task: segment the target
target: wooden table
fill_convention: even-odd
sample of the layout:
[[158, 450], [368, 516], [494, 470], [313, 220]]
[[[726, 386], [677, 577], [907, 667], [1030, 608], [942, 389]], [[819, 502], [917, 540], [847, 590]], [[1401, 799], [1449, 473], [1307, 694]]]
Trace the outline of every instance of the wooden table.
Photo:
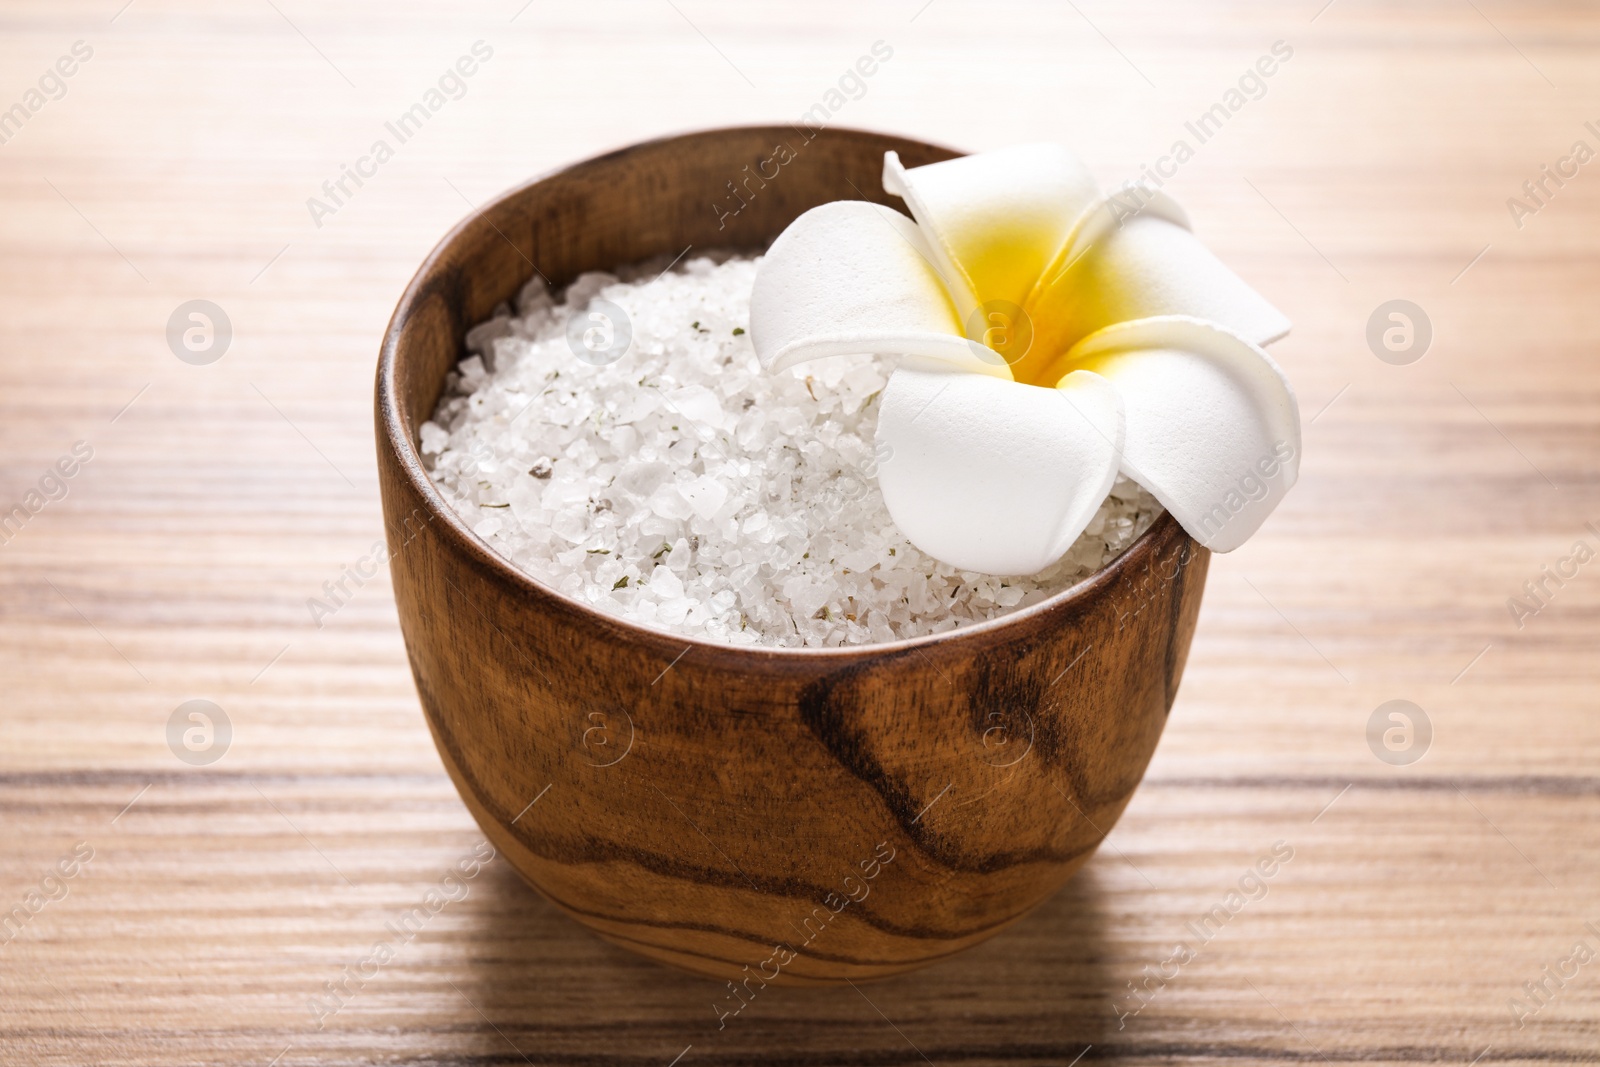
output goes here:
[[[1600, 164], [1583, 167], [1514, 219], [1506, 201], [1600, 127], [1600, 12], [1571, 2], [1438, 2], [1009, 4], [948, 0], [761, 6], [678, 0], [518, 6], [520, 0], [406, 7], [362, 2], [14, 0], [0, 17], [0, 108], [17, 101], [80, 40], [93, 54], [0, 145], [0, 509], [21, 503], [77, 441], [93, 452], [0, 550], [0, 911], [22, 916], [0, 950], [0, 1061], [9, 1064], [891, 1064], [1288, 1062], [1587, 1063], [1600, 1051], [1599, 562], [1586, 561], [1519, 623], [1506, 604], [1583, 542], [1599, 549]], [[711, 1005], [722, 991], [602, 945], [492, 862], [380, 968], [360, 962], [481, 838], [441, 769], [420, 717], [384, 573], [318, 627], [306, 604], [380, 538], [369, 389], [380, 330], [419, 258], [469, 206], [537, 171], [668, 130], [800, 116], [878, 39], [895, 53], [833, 119], [976, 148], [1050, 137], [1078, 147], [1110, 184], [1151, 163], [1280, 39], [1294, 52], [1170, 183], [1212, 245], [1296, 319], [1296, 333], [1275, 350], [1298, 388], [1307, 429], [1302, 483], [1256, 541], [1215, 562], [1188, 673], [1148, 780], [1085, 873], [1041, 910], [984, 946], [925, 972], [857, 989], [771, 991], [720, 1032]], [[494, 51], [455, 98], [317, 226], [307, 204], [480, 39]], [[1420, 362], [1383, 363], [1365, 340], [1370, 315], [1394, 298], [1425, 308], [1434, 337]], [[224, 308], [234, 334], [222, 359], [192, 366], [168, 347], [168, 317], [193, 298]], [[174, 710], [194, 698], [221, 706], [233, 732], [222, 759], [183, 763], [167, 741]], [[1378, 759], [1367, 737], [1375, 708], [1411, 700], [1432, 723], [1426, 755], [1404, 766]], [[1278, 842], [1291, 858], [1202, 945], [1202, 920]]]

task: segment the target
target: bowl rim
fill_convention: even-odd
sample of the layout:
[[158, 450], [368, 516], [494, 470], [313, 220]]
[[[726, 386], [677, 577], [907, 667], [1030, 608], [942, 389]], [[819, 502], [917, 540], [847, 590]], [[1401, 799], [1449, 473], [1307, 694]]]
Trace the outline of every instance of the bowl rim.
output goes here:
[[[401, 473], [431, 514], [430, 528], [443, 519], [443, 535], [459, 551], [535, 602], [545, 597], [628, 640], [680, 658], [696, 647], [741, 656], [773, 666], [845, 661], [968, 643], [983, 644], [1006, 636], [1003, 631], [1019, 628], [1026, 637], [1031, 623], [1085, 600], [1150, 554], [1156, 542], [1172, 535], [1177, 520], [1163, 507], [1150, 526], [1105, 566], [1035, 604], [999, 616], [938, 633], [886, 642], [829, 647], [777, 647], [763, 644], [743, 645], [657, 628], [597, 609], [534, 578], [475, 534], [444, 497], [424, 467], [418, 447], [407, 429], [395, 382], [398, 344], [434, 270], [469, 227], [493, 210], [519, 198], [538, 185], [568, 172], [666, 144], [728, 133], [778, 132], [789, 128], [765, 123], [692, 129], [635, 142], [549, 169], [488, 199], [454, 224], [429, 252], [407, 284], [384, 331], [377, 370], [376, 399], [379, 422]], [[826, 133], [875, 140], [887, 137], [905, 140], [919, 139], [858, 128], [829, 126]], [[960, 154], [966, 153], [929, 142], [920, 143]], [[1175, 535], [1192, 541], [1180, 528]]]

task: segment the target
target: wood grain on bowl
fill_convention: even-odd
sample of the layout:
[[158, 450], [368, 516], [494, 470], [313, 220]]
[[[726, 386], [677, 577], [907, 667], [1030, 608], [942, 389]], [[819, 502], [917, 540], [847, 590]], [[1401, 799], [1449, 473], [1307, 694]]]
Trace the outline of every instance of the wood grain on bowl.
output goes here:
[[[538, 272], [557, 288], [581, 273], [698, 248], [760, 249], [806, 208], [841, 198], [891, 199], [881, 192], [882, 152], [893, 148], [912, 166], [955, 155], [933, 145], [862, 132], [775, 127], [720, 130], [655, 141], [587, 161], [512, 191], [463, 222], [430, 256], [400, 302], [384, 342], [377, 392], [379, 463], [396, 598], [418, 693], [443, 760], [479, 824], [528, 882], [595, 933], [650, 957], [732, 981], [729, 1011], [767, 983], [825, 982], [888, 975], [939, 960], [990, 936], [1055, 892], [1091, 854], [1127, 804], [1153, 753], [1180, 680], [1203, 588], [1208, 556], [1166, 515], [1105, 571], [1045, 603], [998, 620], [934, 637], [847, 650], [736, 649], [647, 629], [598, 613], [527, 578], [475, 537], [432, 488], [413, 444], [470, 329]], [[745, 206], [729, 213], [730, 182]]]

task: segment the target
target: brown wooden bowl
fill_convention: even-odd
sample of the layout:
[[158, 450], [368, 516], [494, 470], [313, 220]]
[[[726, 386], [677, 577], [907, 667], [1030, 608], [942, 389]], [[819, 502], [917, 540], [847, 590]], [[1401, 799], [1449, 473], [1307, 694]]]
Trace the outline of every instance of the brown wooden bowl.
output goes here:
[[891, 204], [879, 181], [886, 148], [913, 167], [959, 154], [933, 145], [864, 131], [728, 128], [652, 141], [574, 165], [509, 192], [456, 227], [430, 255], [403, 295], [384, 339], [376, 389], [379, 464], [395, 597], [420, 700], [444, 763], [486, 836], [534, 888], [600, 936], [652, 958], [740, 984], [727, 995], [729, 1011], [766, 984], [873, 978], [920, 967], [988, 938], [1050, 896], [1085, 862], [1125, 807], [1155, 749], [1184, 668], [1209, 556], [1166, 515], [1105, 570], [1036, 606], [939, 636], [843, 650], [751, 650], [677, 636], [606, 616], [527, 577], [473, 534], [432, 485], [414, 444], [472, 327], [540, 270], [557, 287], [579, 275], [693, 247], [760, 250], [800, 213], [826, 201], [864, 197]]

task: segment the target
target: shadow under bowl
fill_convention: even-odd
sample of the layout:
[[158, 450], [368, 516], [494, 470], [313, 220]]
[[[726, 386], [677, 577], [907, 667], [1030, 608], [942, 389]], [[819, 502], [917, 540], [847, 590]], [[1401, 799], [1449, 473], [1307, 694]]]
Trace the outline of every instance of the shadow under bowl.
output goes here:
[[1200, 603], [1209, 555], [1166, 514], [1104, 570], [1039, 604], [991, 621], [920, 639], [834, 650], [745, 648], [677, 636], [608, 616], [531, 579], [474, 535], [431, 483], [415, 443], [472, 328], [539, 271], [557, 288], [580, 274], [695, 248], [759, 251], [803, 211], [830, 200], [869, 198], [895, 206], [879, 185], [885, 149], [914, 167], [960, 154], [931, 144], [861, 131], [750, 127], [713, 130], [652, 141], [576, 164], [508, 192], [461, 223], [433, 250], [405, 292], [384, 337], [376, 391], [380, 480], [397, 608], [421, 704], [445, 766], [489, 840], [532, 886], [593, 932], [631, 950], [700, 974], [759, 985], [876, 978], [926, 965], [988, 938], [1056, 892], [1088, 858], [1125, 807], [1151, 759], [1179, 683]]

